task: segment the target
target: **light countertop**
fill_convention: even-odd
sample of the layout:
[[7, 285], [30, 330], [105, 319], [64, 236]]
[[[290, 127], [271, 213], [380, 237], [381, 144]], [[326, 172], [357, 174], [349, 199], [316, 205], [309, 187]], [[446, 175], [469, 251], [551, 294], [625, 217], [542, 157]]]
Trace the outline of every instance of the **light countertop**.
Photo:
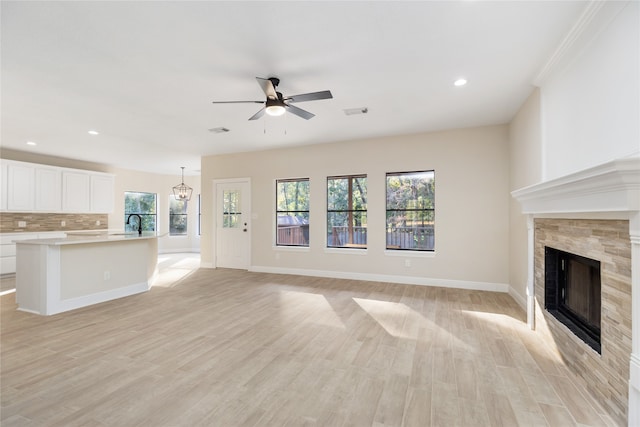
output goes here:
[[139, 236], [137, 232], [107, 231], [81, 231], [77, 232], [67, 232], [67, 236], [63, 238], [53, 238], [37, 239], [19, 240], [14, 243], [18, 244], [41, 245], [52, 245], [56, 246], [77, 244], [98, 243], [125, 241], [134, 241], [148, 239], [154, 239], [163, 236], [153, 231], [145, 231]]

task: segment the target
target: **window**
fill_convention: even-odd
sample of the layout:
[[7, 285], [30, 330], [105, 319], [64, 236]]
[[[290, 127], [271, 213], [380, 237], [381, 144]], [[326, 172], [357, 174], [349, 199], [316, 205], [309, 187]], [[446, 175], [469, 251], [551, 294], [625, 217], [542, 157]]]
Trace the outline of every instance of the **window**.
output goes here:
[[386, 177], [386, 249], [392, 249], [426, 251], [434, 251], [435, 199], [435, 180], [434, 171], [418, 172], [388, 173]]
[[241, 198], [240, 190], [233, 190], [224, 190], [222, 195], [223, 199], [223, 219], [222, 228], [240, 228], [240, 221], [242, 213]]
[[171, 236], [183, 235], [187, 235], [187, 222], [188, 218], [187, 213], [188, 202], [185, 200], [176, 199], [172, 194], [169, 198], [169, 231]]
[[309, 178], [305, 179], [276, 180], [276, 245], [289, 246], [309, 246]]
[[367, 248], [367, 180], [366, 175], [354, 175], [350, 176], [331, 177], [327, 178], [327, 247]]
[[125, 192], [125, 216], [124, 220], [125, 224], [125, 231], [138, 231], [138, 218], [129, 216], [135, 214], [140, 216], [142, 224], [142, 231], [157, 231], [156, 222], [157, 207], [156, 199], [157, 197], [155, 193], [131, 192]]

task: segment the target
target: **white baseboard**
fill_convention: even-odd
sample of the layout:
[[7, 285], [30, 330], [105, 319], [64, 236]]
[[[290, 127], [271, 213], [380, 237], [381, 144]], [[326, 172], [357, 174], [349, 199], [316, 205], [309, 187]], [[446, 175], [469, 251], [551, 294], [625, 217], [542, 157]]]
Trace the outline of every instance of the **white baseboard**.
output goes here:
[[200, 267], [201, 268], [205, 268], [214, 269], [215, 267], [213, 263], [211, 262], [202, 262], [201, 260]]
[[516, 292], [512, 286], [509, 286], [508, 293], [523, 310], [527, 311], [527, 298], [522, 296], [520, 293]]
[[170, 249], [159, 249], [158, 252], [160, 254], [165, 254], [184, 253], [200, 253], [200, 249], [198, 248], [172, 248]]
[[149, 282], [143, 282], [134, 284], [89, 295], [63, 300], [56, 301], [46, 308], [48, 312], [37, 314], [51, 315], [108, 301], [140, 293], [147, 292], [150, 288]]
[[260, 266], [251, 266], [248, 271], [257, 272], [309, 276], [357, 280], [383, 282], [416, 285], [487, 291], [500, 292], [507, 293], [511, 287], [507, 284], [486, 282], [467, 281], [444, 279], [440, 279], [411, 276], [404, 276], [350, 272], [345, 272], [321, 270], [297, 269]]

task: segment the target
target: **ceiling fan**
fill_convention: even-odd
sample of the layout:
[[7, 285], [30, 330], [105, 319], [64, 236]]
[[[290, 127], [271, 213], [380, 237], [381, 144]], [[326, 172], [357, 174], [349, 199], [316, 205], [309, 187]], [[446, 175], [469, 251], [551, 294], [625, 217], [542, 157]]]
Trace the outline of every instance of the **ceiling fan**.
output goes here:
[[294, 103], [334, 98], [329, 90], [302, 94], [292, 96], [284, 97], [281, 92], [277, 92], [275, 88], [279, 85], [280, 81], [277, 77], [263, 78], [256, 77], [258, 83], [266, 95], [266, 101], [213, 101], [214, 104], [239, 103], [251, 103], [264, 104], [264, 107], [248, 119], [255, 120], [260, 118], [266, 113], [272, 116], [279, 116], [288, 111], [304, 119], [308, 120], [314, 117], [314, 114], [290, 104]]

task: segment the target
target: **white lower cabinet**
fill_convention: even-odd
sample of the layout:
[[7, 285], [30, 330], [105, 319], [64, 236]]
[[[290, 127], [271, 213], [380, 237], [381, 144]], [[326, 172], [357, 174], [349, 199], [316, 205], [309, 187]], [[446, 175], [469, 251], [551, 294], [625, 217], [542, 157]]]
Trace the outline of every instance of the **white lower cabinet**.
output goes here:
[[47, 232], [33, 233], [29, 232], [19, 233], [8, 233], [0, 235], [0, 275], [13, 274], [16, 272], [16, 245], [14, 241], [36, 239], [61, 238], [67, 237], [65, 232], [51, 231], [53, 232]]

